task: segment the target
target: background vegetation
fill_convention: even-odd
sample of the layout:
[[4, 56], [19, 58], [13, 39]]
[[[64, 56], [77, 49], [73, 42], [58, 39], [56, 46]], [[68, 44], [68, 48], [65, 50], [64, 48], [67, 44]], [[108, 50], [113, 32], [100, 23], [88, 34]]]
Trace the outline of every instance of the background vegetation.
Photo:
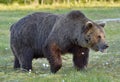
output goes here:
[[40, 9], [14, 10], [0, 10], [0, 82], [120, 82], [120, 50], [119, 52], [120, 46], [120, 21], [112, 22], [107, 22], [105, 29], [106, 33], [106, 36], [109, 46], [107, 53], [103, 53], [91, 51], [90, 53], [90, 57], [88, 67], [86, 71], [76, 71], [73, 66], [72, 59], [72, 55], [70, 54], [66, 54], [66, 55], [62, 57], [63, 61], [63, 67], [55, 74], [51, 74], [50, 69], [49, 71], [49, 66], [45, 66], [48, 65], [49, 65], [46, 59], [41, 59], [33, 60], [33, 71], [31, 72], [27, 72], [25, 73], [19, 70], [13, 70], [13, 64], [14, 58], [9, 45], [9, 39], [10, 35], [9, 33], [9, 29], [12, 24], [17, 21], [24, 16], [34, 12], [41, 11], [55, 13], [59, 14], [66, 13], [73, 9], [78, 9], [85, 13], [87, 17], [93, 20], [97, 20], [111, 18], [120, 18], [120, 8], [71, 8], [67, 9]]
[[107, 53], [103, 53], [91, 51], [90, 54], [89, 62], [88, 67], [86, 71], [76, 71], [73, 66], [72, 60], [72, 56], [71, 54], [67, 54], [64, 56], [62, 56], [63, 62], [63, 67], [55, 74], [51, 74], [49, 67], [48, 61], [45, 59], [41, 59], [33, 60], [33, 71], [31, 72], [27, 72], [25, 73], [20, 70], [13, 70], [13, 67], [14, 57], [11, 51], [9, 42], [10, 34], [9, 30], [11, 25], [23, 17], [31, 13], [39, 11], [49, 12], [53, 13], [60, 14], [66, 13], [74, 9], [77, 9], [82, 11], [89, 18], [95, 21], [96, 20], [106, 19], [113, 18], [120, 18], [120, 0], [0, 0], [0, 82], [120, 82], [120, 31], [120, 21], [108, 22], [107, 21], [105, 29], [106, 33], [106, 36], [109, 46]]
[[66, 4], [75, 3], [84, 3], [97, 2], [108, 2], [112, 3], [120, 1], [118, 0], [0, 0], [0, 3], [9, 4], [16, 2], [22, 4], [33, 4], [31, 3], [38, 4], [43, 4], [41, 5], [46, 4], [47, 4], [60, 3], [58, 4], [63, 3], [68, 3]]
[[72, 7], [76, 8], [83, 7], [81, 8], [86, 7], [120, 7], [120, 0], [0, 0], [0, 9], [4, 10], [6, 9], [7, 11], [7, 9], [11, 10], [16, 9], [31, 9], [35, 8], [33, 9], [39, 8], [37, 9], [42, 8], [48, 8], [53, 9], [58, 8], [56, 9], [61, 8], [74, 8]]

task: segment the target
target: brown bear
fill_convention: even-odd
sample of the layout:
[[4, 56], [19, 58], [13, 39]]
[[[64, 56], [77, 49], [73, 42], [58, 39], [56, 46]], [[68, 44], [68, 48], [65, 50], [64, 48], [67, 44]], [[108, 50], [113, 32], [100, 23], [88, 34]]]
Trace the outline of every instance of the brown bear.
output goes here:
[[10, 30], [11, 32], [10, 42], [12, 51], [14, 55], [14, 68], [22, 68], [28, 70], [32, 69], [32, 62], [33, 58], [47, 58], [47, 59], [49, 62], [51, 70], [52, 73], [56, 73], [61, 67], [62, 66], [62, 62], [61, 55], [67, 53], [72, 53], [73, 55], [73, 62], [75, 67], [79, 70], [83, 69], [87, 66], [88, 62], [89, 53], [89, 49], [92, 49], [96, 51], [100, 51], [103, 52], [108, 46], [105, 40], [105, 35], [104, 28], [102, 28], [106, 25], [103, 23], [98, 24], [87, 18], [81, 11], [77, 10], [72, 10], [72, 11], [66, 14], [56, 14], [41, 12], [37, 12], [29, 15], [21, 19], [17, 22], [12, 25]]

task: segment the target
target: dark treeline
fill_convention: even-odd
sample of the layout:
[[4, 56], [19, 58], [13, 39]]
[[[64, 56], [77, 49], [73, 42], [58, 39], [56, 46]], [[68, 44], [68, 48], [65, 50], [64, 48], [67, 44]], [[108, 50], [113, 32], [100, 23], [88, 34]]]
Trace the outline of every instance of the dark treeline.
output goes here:
[[120, 1], [118, 0], [0, 0], [0, 3], [5, 4], [11, 4], [15, 2], [16, 2], [20, 4], [47, 4], [60, 3], [60, 4], [63, 3], [69, 4], [70, 3], [77, 3], [75, 2], [80, 3], [85, 3], [98, 1], [99, 2], [111, 2], [112, 3]]

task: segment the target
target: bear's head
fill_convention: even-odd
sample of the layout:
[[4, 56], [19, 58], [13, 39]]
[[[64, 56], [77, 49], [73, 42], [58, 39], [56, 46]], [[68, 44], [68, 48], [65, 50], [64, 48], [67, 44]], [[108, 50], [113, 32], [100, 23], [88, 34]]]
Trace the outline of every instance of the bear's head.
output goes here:
[[74, 30], [71, 31], [73, 31], [72, 34], [73, 34], [72, 37], [73, 42], [78, 45], [83, 47], [90, 48], [96, 51], [99, 51], [104, 52], [105, 49], [108, 48], [108, 45], [105, 39], [105, 33], [104, 29], [105, 23], [102, 23], [98, 24], [87, 18], [82, 12], [78, 11], [73, 11], [68, 14], [68, 18], [73, 22], [69, 23], [72, 25], [73, 23]]
[[108, 45], [105, 39], [105, 33], [104, 29], [105, 23], [102, 23], [98, 24], [91, 21], [87, 21], [85, 24], [85, 25], [82, 30], [83, 32], [82, 31], [83, 35], [82, 33], [83, 36], [84, 46], [92, 49], [96, 51], [99, 51], [104, 52], [105, 49], [108, 48]]

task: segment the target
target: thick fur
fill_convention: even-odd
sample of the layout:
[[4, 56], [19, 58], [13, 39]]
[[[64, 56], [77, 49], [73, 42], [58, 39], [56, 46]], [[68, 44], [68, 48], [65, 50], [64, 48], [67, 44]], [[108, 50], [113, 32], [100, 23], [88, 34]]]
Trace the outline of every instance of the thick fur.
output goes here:
[[[106, 49], [105, 44], [106, 46], [105, 39], [103, 38], [98, 41], [97, 35], [99, 35], [99, 37], [103, 37], [104, 35], [104, 31], [102, 27], [100, 27], [104, 25], [103, 24], [99, 25], [88, 19], [82, 12], [75, 10], [76, 11], [72, 11], [67, 14], [63, 14], [59, 15], [48, 13], [40, 12], [34, 13], [25, 17], [21, 19], [16, 23], [12, 25], [10, 30], [11, 32], [11, 36], [10, 40], [11, 48], [15, 57], [14, 66], [14, 68], [20, 68], [20, 67], [27, 70], [32, 69], [32, 62], [33, 58], [43, 58], [43, 57], [47, 58], [50, 64], [52, 74], [53, 73], [55, 73], [61, 68], [62, 64], [61, 54], [70, 53], [74, 54], [73, 55], [73, 62], [75, 67], [80, 70], [80, 69], [84, 69], [87, 66], [88, 62], [89, 52], [89, 48], [91, 48], [96, 51], [99, 51], [98, 47], [99, 48], [103, 50], [103, 44]], [[91, 37], [95, 37], [95, 39], [94, 39]]]

